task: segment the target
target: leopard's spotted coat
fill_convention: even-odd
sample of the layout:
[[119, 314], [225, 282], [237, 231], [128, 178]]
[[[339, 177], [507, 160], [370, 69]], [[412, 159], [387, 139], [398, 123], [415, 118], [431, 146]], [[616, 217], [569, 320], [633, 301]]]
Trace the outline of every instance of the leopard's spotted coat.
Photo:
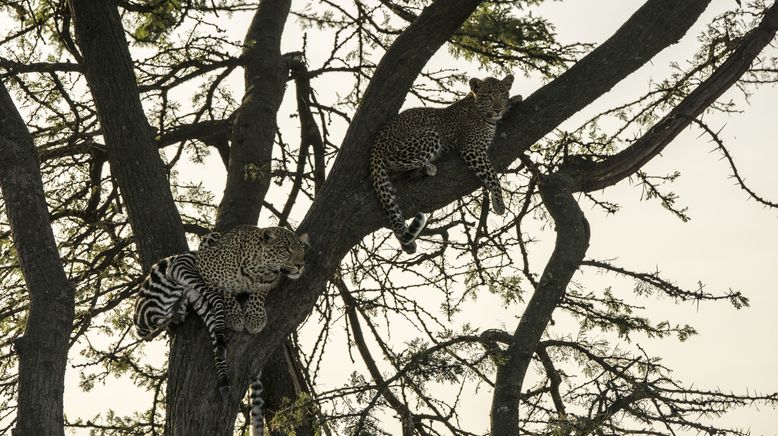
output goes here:
[[403, 216], [394, 196], [394, 189], [388, 177], [389, 171], [404, 171], [422, 169], [429, 176], [435, 175], [437, 171], [433, 161], [448, 150], [457, 150], [491, 196], [493, 211], [499, 215], [504, 214], [505, 207], [499, 180], [486, 152], [494, 137], [497, 121], [501, 119], [508, 108], [509, 92], [514, 76], [509, 75], [501, 80], [490, 77], [482, 80], [475, 78], [470, 80], [471, 92], [464, 98], [445, 108], [413, 108], [400, 113], [379, 131], [372, 147], [370, 163], [370, 173], [375, 191], [382, 206], [389, 216], [390, 224], [404, 251], [412, 254], [416, 249], [415, 239], [426, 223], [425, 215], [418, 213], [410, 226], [406, 226]]

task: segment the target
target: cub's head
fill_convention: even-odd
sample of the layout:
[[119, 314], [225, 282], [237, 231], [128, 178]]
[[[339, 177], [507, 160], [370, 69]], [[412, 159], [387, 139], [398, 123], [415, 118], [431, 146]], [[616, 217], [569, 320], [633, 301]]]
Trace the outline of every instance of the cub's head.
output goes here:
[[307, 233], [300, 236], [289, 230], [281, 227], [269, 227], [259, 229], [259, 235], [263, 248], [262, 253], [263, 257], [262, 262], [277, 266], [280, 272], [292, 279], [296, 279], [300, 277], [304, 268], [304, 258], [305, 248], [310, 245]]
[[514, 79], [513, 75], [508, 74], [505, 78], [501, 80], [490, 77], [483, 79], [472, 78], [469, 83], [471, 88], [472, 93], [475, 97], [477, 107], [483, 118], [488, 122], [493, 124], [500, 120], [508, 108], [509, 100], [509, 91]]

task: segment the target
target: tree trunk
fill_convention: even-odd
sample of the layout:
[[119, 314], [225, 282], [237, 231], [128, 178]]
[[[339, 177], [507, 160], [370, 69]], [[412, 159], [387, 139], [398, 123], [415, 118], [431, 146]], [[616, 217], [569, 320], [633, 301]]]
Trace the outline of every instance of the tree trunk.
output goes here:
[[64, 435], [63, 404], [64, 380], [70, 336], [74, 314], [74, 289], [67, 279], [57, 250], [43, 188], [39, 162], [33, 141], [5, 86], [0, 82], [0, 125], [3, 129], [0, 135], [0, 184], [14, 244], [30, 298], [29, 313], [24, 334], [16, 340], [15, 345], [19, 358], [18, 398], [16, 424], [12, 434], [16, 436], [53, 435]]

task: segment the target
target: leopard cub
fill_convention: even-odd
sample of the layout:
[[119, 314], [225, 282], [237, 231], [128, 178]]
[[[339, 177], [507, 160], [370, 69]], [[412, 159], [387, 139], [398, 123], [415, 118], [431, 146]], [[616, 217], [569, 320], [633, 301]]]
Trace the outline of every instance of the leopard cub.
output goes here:
[[509, 91], [514, 79], [511, 74], [501, 80], [490, 77], [483, 79], [472, 78], [469, 83], [471, 90], [466, 97], [445, 108], [414, 108], [401, 112], [378, 132], [371, 151], [370, 172], [374, 189], [383, 208], [389, 216], [390, 225], [405, 252], [414, 253], [416, 249], [415, 239], [427, 223], [423, 213], [416, 214], [410, 226], [406, 226], [404, 218], [394, 195], [395, 190], [388, 177], [388, 171], [405, 171], [421, 169], [429, 176], [435, 175], [438, 169], [431, 163], [448, 150], [456, 150], [479, 179], [491, 196], [492, 210], [500, 216], [505, 212], [505, 206], [498, 177], [486, 153], [494, 138], [497, 123], [509, 107]]

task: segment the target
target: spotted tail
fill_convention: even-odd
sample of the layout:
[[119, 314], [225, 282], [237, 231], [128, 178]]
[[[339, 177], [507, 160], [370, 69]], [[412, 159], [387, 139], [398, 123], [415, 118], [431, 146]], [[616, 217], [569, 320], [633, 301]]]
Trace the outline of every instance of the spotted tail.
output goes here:
[[264, 436], [263, 411], [264, 401], [262, 397], [263, 395], [263, 386], [261, 380], [262, 371], [260, 371], [250, 385], [249, 390], [249, 395], [251, 406], [250, 417], [251, 415], [251, 436]]
[[403, 250], [410, 254], [416, 252], [416, 245], [415, 240], [426, 224], [426, 218], [424, 214], [418, 212], [414, 217], [410, 226], [406, 226], [404, 218], [394, 195], [395, 189], [389, 178], [386, 166], [379, 154], [375, 152], [371, 154], [370, 167], [370, 172], [374, 190], [384, 210], [388, 214], [391, 228], [401, 244]]

